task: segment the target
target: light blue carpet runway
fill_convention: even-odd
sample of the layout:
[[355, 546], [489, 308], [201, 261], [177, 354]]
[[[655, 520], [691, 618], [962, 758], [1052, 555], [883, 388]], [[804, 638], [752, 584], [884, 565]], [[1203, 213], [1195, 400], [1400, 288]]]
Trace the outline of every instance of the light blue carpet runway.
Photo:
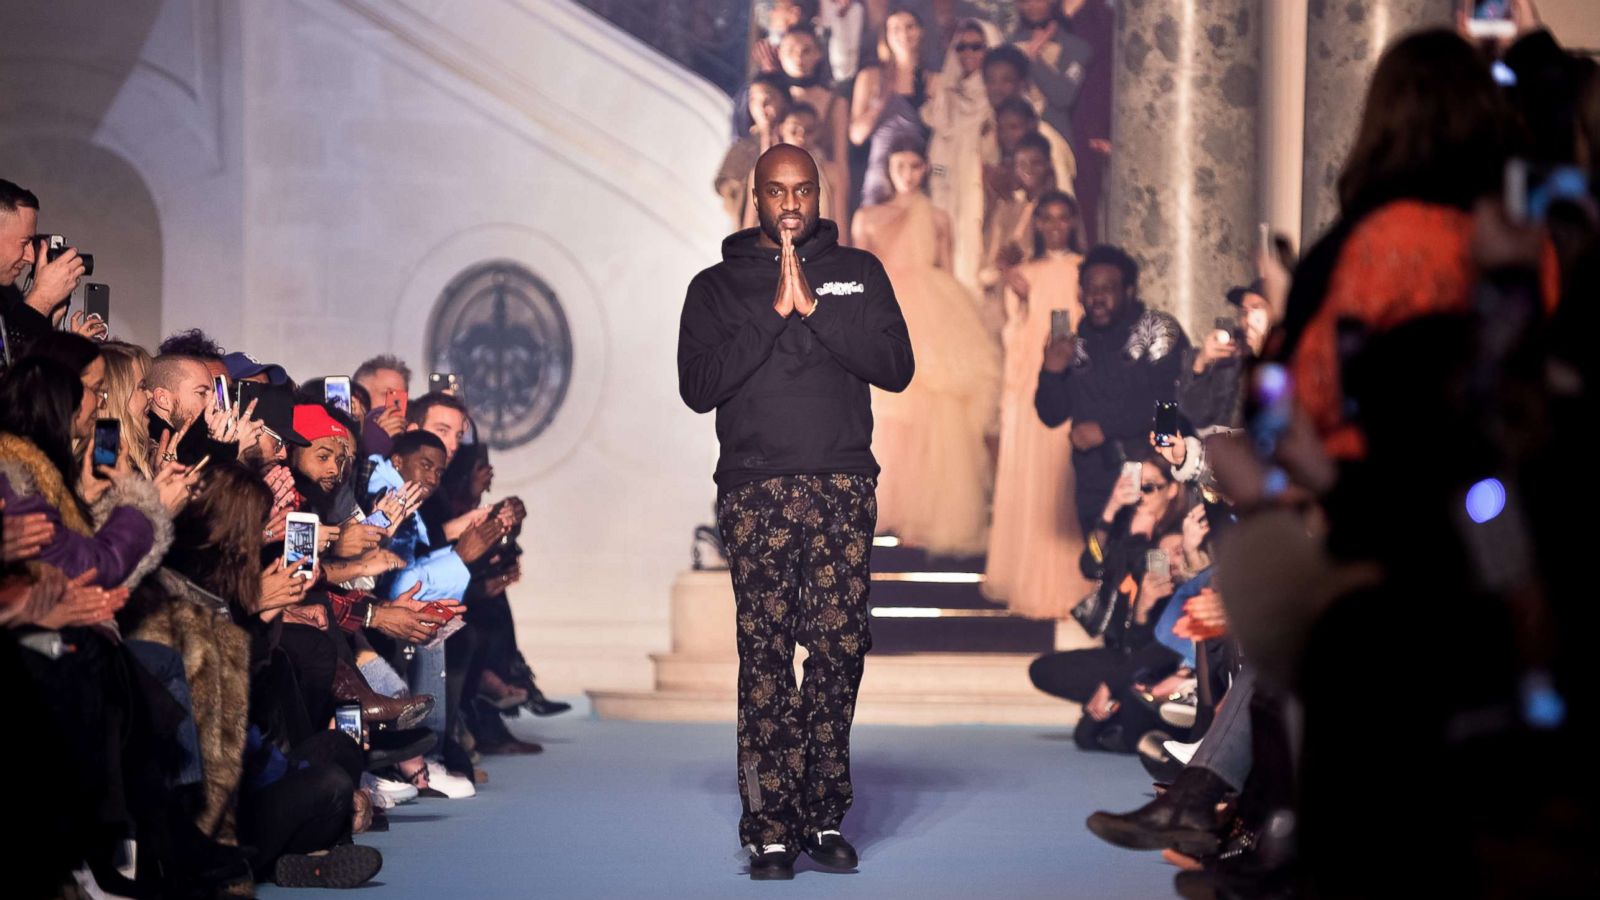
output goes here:
[[[733, 769], [734, 728], [730, 725], [666, 724], [596, 721], [581, 709], [552, 720], [512, 719], [515, 732], [546, 744], [542, 756], [486, 758], [490, 780], [472, 800], [421, 800], [390, 811], [391, 831], [357, 837], [385, 853], [384, 870], [359, 896], [431, 898], [749, 898], [753, 897], [990, 898], [1151, 898], [1172, 896], [1172, 870], [1155, 854], [1135, 854], [1102, 844], [1083, 828], [1084, 817], [1095, 809], [1127, 810], [1146, 801], [1151, 785], [1135, 758], [1079, 753], [1064, 730], [1017, 727], [859, 727], [854, 732], [852, 768], [858, 799], [843, 828], [862, 853], [858, 874], [834, 874], [813, 868], [802, 856], [794, 882], [756, 883], [747, 879], [735, 829], [739, 809]], [[262, 886], [263, 897], [306, 896], [306, 892]]]

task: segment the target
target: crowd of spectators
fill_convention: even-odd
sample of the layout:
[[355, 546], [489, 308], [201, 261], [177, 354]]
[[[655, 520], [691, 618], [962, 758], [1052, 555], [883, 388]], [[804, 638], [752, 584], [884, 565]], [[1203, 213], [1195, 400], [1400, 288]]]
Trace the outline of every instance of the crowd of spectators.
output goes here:
[[518, 538], [528, 510], [517, 496], [489, 501], [494, 469], [459, 390], [411, 396], [412, 371], [392, 355], [368, 359], [349, 374], [296, 381], [283, 367], [223, 349], [198, 329], [174, 334], [152, 350], [111, 338], [105, 319], [69, 307], [89, 264], [71, 247], [57, 252], [40, 232], [40, 197], [0, 179], [0, 539], [0, 666], [10, 702], [6, 731], [17, 775], [8, 799], [15, 823], [6, 846], [6, 896], [249, 897], [260, 880], [293, 887], [356, 887], [378, 874], [382, 856], [353, 836], [387, 826], [386, 809], [420, 798], [471, 798], [488, 777], [476, 766], [483, 754], [530, 754], [542, 749], [511, 734], [505, 715], [552, 715], [570, 708], [543, 695], [517, 646], [506, 590], [521, 578]]
[[[1230, 314], [1195, 342], [1139, 326], [1133, 291], [1098, 299], [1093, 252], [1082, 268], [1088, 327], [1047, 347], [1034, 398], [1047, 424], [1072, 423], [1079, 516], [1087, 539], [1080, 566], [1095, 588], [1071, 611], [1098, 645], [1040, 656], [1029, 673], [1038, 689], [1083, 705], [1075, 739], [1082, 750], [1136, 754], [1156, 783], [1154, 800], [1089, 816], [1089, 830], [1117, 847], [1158, 852], [1181, 869], [1175, 887], [1185, 897], [1398, 896], [1591, 896], [1600, 884], [1591, 849], [1600, 828], [1594, 786], [1574, 777], [1594, 714], [1582, 662], [1595, 615], [1571, 514], [1584, 505], [1580, 463], [1595, 406], [1587, 341], [1600, 255], [1600, 65], [1562, 49], [1520, 0], [1515, 40], [1476, 41], [1464, 27], [1402, 35], [1380, 58], [1339, 184], [1340, 219], [1297, 260], [1277, 239], [1258, 258], [1260, 282], [1229, 292]], [[1176, 349], [1154, 364], [1136, 350], [1166, 338]], [[1108, 306], [1121, 331], [1095, 328], [1096, 305]], [[1097, 423], [1080, 441], [1081, 415]]]
[[1585, 425], [1595, 417], [1587, 337], [1600, 257], [1600, 65], [1557, 44], [1528, 0], [1508, 2], [1515, 37], [1477, 38], [1463, 14], [1455, 29], [1405, 34], [1379, 60], [1338, 186], [1340, 217], [1303, 255], [1269, 232], [1254, 261], [1258, 280], [1227, 292], [1225, 314], [1194, 338], [1141, 289], [1139, 265], [1118, 247], [1095, 243], [1108, 141], [1109, 9], [1098, 0], [1015, 2], [1011, 39], [967, 3], [777, 2], [750, 89], [736, 101], [736, 147], [718, 180], [737, 227], [748, 226], [749, 167], [798, 107], [832, 202], [840, 232], [883, 257], [897, 285], [924, 381], [930, 328], [912, 320], [928, 300], [903, 290], [896, 241], [875, 240], [909, 188], [933, 200], [942, 267], [964, 283], [998, 336], [1005, 359], [986, 591], [1027, 615], [1072, 615], [1094, 645], [1041, 655], [1029, 672], [1039, 690], [1082, 705], [1074, 740], [1081, 750], [1136, 755], [1156, 782], [1155, 799], [1128, 812], [1094, 812], [1088, 829], [1117, 847], [1164, 852], [1183, 896], [1588, 896], [1600, 886], [1591, 851], [1600, 805], [1579, 756], [1594, 710], [1581, 660], [1594, 621], [1580, 543]]

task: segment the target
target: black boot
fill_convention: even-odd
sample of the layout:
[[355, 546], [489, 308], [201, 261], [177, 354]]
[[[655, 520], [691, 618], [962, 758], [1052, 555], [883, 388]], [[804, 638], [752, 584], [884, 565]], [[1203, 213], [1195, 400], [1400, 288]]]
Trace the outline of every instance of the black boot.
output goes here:
[[1167, 791], [1143, 807], [1125, 814], [1095, 812], [1087, 819], [1087, 826], [1096, 836], [1116, 846], [1138, 850], [1155, 850], [1171, 848], [1190, 856], [1206, 856], [1216, 853], [1219, 846], [1216, 806], [1230, 788], [1212, 771], [1191, 766], [1183, 770]]
[[836, 829], [820, 831], [808, 837], [804, 843], [804, 851], [815, 862], [830, 869], [852, 870], [858, 867], [858, 854], [854, 847]]
[[528, 693], [528, 700], [522, 705], [536, 716], [545, 717], [556, 715], [571, 710], [572, 704], [547, 698], [530, 677], [525, 688]]

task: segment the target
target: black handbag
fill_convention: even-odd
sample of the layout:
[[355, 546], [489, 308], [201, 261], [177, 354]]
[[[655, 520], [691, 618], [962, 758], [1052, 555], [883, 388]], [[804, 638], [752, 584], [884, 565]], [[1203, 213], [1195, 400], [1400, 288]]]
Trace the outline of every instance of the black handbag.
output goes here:
[[1101, 582], [1096, 581], [1093, 591], [1072, 608], [1071, 615], [1083, 628], [1088, 635], [1093, 638], [1101, 637], [1108, 626], [1115, 608], [1115, 599], [1106, 597], [1103, 592]]

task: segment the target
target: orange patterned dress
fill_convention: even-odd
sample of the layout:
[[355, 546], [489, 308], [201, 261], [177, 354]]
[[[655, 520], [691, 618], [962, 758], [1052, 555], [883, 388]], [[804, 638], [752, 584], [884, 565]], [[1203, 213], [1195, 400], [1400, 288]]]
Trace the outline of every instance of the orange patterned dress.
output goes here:
[[[1307, 326], [1291, 363], [1297, 401], [1313, 422], [1331, 457], [1357, 460], [1365, 455], [1365, 439], [1357, 426], [1343, 419], [1336, 332], [1339, 319], [1355, 318], [1374, 331], [1383, 331], [1425, 315], [1466, 311], [1479, 274], [1471, 258], [1472, 213], [1453, 207], [1406, 199], [1383, 206], [1355, 227], [1341, 251], [1323, 303]], [[1559, 297], [1559, 272], [1553, 247], [1547, 245], [1540, 278], [1547, 311], [1553, 310]]]

